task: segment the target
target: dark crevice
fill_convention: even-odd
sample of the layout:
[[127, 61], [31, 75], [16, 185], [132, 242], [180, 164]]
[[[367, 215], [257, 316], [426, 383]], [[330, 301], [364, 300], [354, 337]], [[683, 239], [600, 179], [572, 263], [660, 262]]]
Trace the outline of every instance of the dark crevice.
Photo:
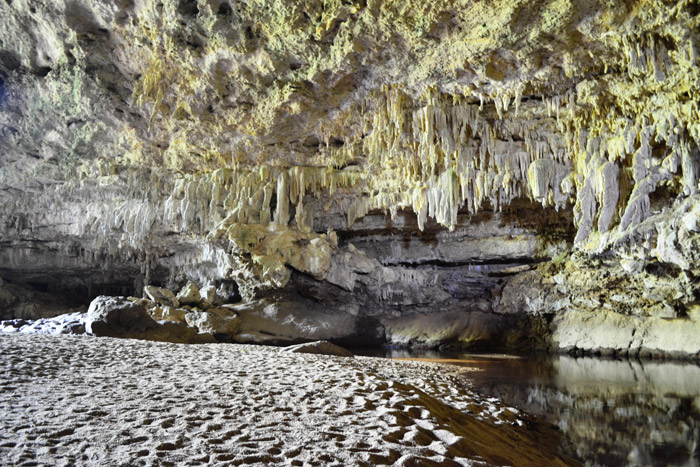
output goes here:
[[276, 192], [273, 192], [270, 202], [270, 214], [271, 218], [274, 218], [274, 214], [277, 206], [277, 196]]
[[247, 39], [249, 40], [253, 40], [257, 38], [257, 37], [253, 30], [251, 26], [247, 26], [245, 29], [245, 34]]
[[52, 67], [39, 67], [34, 70], [35, 74], [40, 77], [45, 77], [52, 71]]
[[[396, 266], [410, 268], [418, 268], [426, 266], [435, 266], [443, 268], [456, 268], [468, 266], [503, 265], [510, 265], [514, 266], [538, 264], [549, 260], [538, 258], [503, 258], [503, 259], [456, 261], [451, 261], [439, 259], [435, 259], [418, 261], [381, 261], [382, 265], [387, 266]], [[498, 272], [494, 272], [493, 274], [498, 274]]]
[[306, 137], [303, 142], [302, 145], [305, 147], [319, 147], [317, 146], [321, 143], [320, 142], [318, 138], [312, 135]]
[[228, 296], [224, 297], [227, 303], [240, 303], [243, 299], [240, 293], [238, 284], [234, 281], [224, 281], [224, 284], [229, 292]]
[[347, 163], [334, 167], [338, 170], [342, 170], [345, 169], [349, 167], [357, 166], [361, 165], [359, 161], [348, 161]]
[[68, 129], [69, 128], [74, 125], [78, 124], [82, 124], [85, 123], [85, 120], [79, 119], [72, 119], [68, 120], [67, 125]]
[[656, 262], [652, 262], [647, 264], [645, 268], [646, 272], [658, 278], [668, 278], [675, 279], [681, 274], [682, 270], [677, 266], [673, 264], [668, 263]]
[[687, 2], [685, 6], [686, 9], [690, 17], [697, 18], [700, 14], [700, 3]]
[[535, 102], [542, 102], [544, 98], [540, 95], [529, 95], [527, 96], [522, 96], [520, 101], [522, 102], [526, 102], [530, 101]]
[[18, 55], [13, 52], [6, 50], [0, 50], [0, 68], [1, 68], [9, 72], [15, 71], [21, 67], [21, 61]]
[[229, 3], [225, 2], [223, 2], [219, 7], [217, 14], [221, 16], [230, 16], [233, 12], [233, 11]]
[[196, 0], [181, 0], [179, 4], [178, 11], [181, 15], [186, 16], [194, 17], [198, 15], [199, 11], [198, 5]]

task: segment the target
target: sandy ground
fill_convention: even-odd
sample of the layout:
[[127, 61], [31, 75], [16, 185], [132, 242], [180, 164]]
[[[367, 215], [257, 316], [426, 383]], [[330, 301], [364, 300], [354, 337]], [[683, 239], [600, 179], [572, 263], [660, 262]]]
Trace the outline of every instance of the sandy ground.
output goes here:
[[431, 364], [362, 357], [349, 358], [283, 353], [272, 347], [221, 344], [188, 345], [80, 336], [55, 336], [0, 333], [0, 462], [5, 465], [466, 465], [562, 465], [570, 462], [554, 453], [557, 441], [546, 429], [494, 399], [481, 399], [470, 391], [466, 381], [455, 373], [457, 369]]

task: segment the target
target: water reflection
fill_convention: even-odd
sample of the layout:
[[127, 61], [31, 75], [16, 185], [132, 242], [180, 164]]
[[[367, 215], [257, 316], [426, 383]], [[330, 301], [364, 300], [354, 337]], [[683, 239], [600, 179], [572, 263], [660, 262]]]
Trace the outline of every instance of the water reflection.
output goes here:
[[536, 360], [506, 360], [495, 363], [491, 358], [478, 367], [484, 370], [469, 375], [478, 391], [499, 396], [507, 403], [544, 417], [559, 427], [571, 442], [569, 451], [590, 465], [659, 465], [700, 466], [700, 367], [694, 364], [671, 362], [657, 362], [619, 361], [561, 356]]
[[477, 391], [502, 398], [506, 403], [544, 417], [559, 428], [571, 442], [564, 450], [590, 465], [618, 466], [623, 465], [645, 465], [700, 466], [700, 366], [691, 363], [623, 361], [557, 356], [536, 359], [487, 355], [446, 355], [442, 353], [405, 353], [392, 350], [388, 356], [400, 357], [447, 359], [461, 359], [459, 364], [481, 370], [467, 374]]

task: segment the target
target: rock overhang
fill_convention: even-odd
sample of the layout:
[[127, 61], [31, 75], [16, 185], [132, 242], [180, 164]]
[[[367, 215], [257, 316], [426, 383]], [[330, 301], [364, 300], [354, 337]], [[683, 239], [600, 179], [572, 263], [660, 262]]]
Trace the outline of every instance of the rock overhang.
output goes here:
[[[692, 275], [697, 273], [696, 259], [688, 249], [696, 233], [677, 221], [676, 208], [693, 202], [700, 172], [699, 142], [697, 5], [693, 2], [473, 1], [387, 2], [221, 2], [217, 1], [69, 2], [30, 2], [15, 0], [1, 4], [3, 27], [0, 72], [4, 82], [4, 99], [0, 103], [0, 183], [2, 247], [14, 272], [32, 268], [10, 254], [20, 241], [32, 251], [57, 251], [46, 243], [50, 238], [76, 269], [120, 264], [143, 282], [178, 283], [236, 279], [248, 300], [268, 288], [284, 287], [297, 272], [322, 280], [340, 267], [349, 242], [371, 251], [373, 243], [358, 235], [368, 216], [387, 214], [384, 223], [417, 239], [416, 261], [449, 261], [471, 248], [496, 251], [484, 232], [482, 217], [518, 211], [522, 199], [558, 212], [575, 226], [576, 236], [544, 215], [527, 233], [506, 225], [492, 236], [505, 245], [532, 244], [525, 257], [507, 246], [494, 261], [555, 258], [572, 247], [592, 253], [678, 264]], [[385, 257], [411, 252], [411, 245], [376, 248], [384, 268], [393, 261]], [[445, 229], [436, 247], [420, 233], [436, 224]], [[417, 220], [401, 224], [408, 212]]]

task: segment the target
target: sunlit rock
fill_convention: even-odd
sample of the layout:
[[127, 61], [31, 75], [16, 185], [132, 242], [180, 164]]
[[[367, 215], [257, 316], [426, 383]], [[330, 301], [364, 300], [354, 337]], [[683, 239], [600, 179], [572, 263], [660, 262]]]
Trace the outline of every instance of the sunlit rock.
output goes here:
[[232, 337], [237, 334], [240, 327], [240, 321], [236, 313], [224, 308], [211, 308], [206, 311], [190, 311], [185, 314], [185, 321], [191, 327], [196, 328], [200, 333], [221, 334]]
[[200, 291], [201, 300], [206, 304], [210, 306], [214, 306], [223, 305], [224, 299], [219, 296], [216, 286], [210, 285], [202, 288]]
[[200, 292], [197, 288], [196, 285], [191, 282], [187, 282], [189, 283], [177, 294], [177, 301], [182, 305], [199, 305], [200, 301], [201, 301]]
[[153, 286], [144, 286], [144, 293], [148, 296], [150, 300], [161, 305], [177, 307], [179, 306], [179, 301], [171, 290], [166, 289]]

